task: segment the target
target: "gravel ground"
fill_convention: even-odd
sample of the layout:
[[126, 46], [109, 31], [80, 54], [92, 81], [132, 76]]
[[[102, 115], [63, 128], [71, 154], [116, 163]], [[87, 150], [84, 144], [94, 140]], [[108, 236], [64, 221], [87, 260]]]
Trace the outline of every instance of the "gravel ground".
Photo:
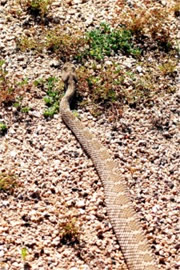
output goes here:
[[[61, 120], [60, 115], [56, 114], [52, 120], [46, 120], [43, 115], [44, 105], [43, 97], [44, 92], [34, 87], [23, 100], [25, 104], [30, 106], [31, 110], [26, 114], [19, 113], [16, 108], [5, 106], [0, 107], [0, 117], [8, 126], [8, 131], [6, 135], [0, 137], [0, 173], [14, 172], [20, 184], [12, 194], [0, 192], [0, 205], [1, 209], [0, 224], [0, 269], [5, 270], [31, 269], [36, 270], [44, 269], [77, 270], [105, 270], [127, 269], [117, 241], [108, 219], [104, 199], [103, 188], [91, 161], [84, 153], [81, 147], [74, 137]], [[119, 162], [119, 168], [125, 179], [132, 195], [134, 206], [138, 213], [143, 227], [155, 255], [159, 269], [174, 270], [180, 267], [178, 254], [179, 244], [179, 216], [178, 201], [180, 170], [179, 172], [180, 152], [179, 122], [180, 112], [180, 91], [177, 86], [177, 91], [172, 94], [165, 94], [156, 99], [153, 106], [149, 108], [142, 105], [135, 109], [124, 106], [121, 120], [113, 124], [108, 122], [105, 116], [96, 119], [87, 111], [78, 109], [78, 114], [82, 122], [91, 129]], [[8, 73], [12, 79], [18, 77], [28, 77], [31, 82], [39, 77], [60, 76], [61, 67], [53, 67], [57, 60], [50, 57], [46, 54], [38, 56], [31, 52], [17, 52], [16, 48], [15, 39], [23, 31], [23, 22], [29, 19], [26, 14], [21, 22], [12, 12], [16, 7], [15, 1], [2, 0], [0, 4], [0, 57], [6, 61]], [[113, 12], [115, 1], [91, 1], [76, 0], [72, 1], [57, 1], [53, 3], [52, 14], [60, 24], [75, 22], [78, 29], [91, 27], [104, 20], [109, 21], [113, 18]], [[65, 224], [69, 224], [72, 235], [63, 238], [62, 233], [65, 228]], [[23, 247], [28, 251], [23, 261], [22, 254]]]

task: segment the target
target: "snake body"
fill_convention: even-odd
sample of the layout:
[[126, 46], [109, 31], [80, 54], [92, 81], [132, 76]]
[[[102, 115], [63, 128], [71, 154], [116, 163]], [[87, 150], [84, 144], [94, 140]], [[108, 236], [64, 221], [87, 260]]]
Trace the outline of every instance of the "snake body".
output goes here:
[[92, 160], [104, 187], [106, 205], [109, 218], [123, 254], [128, 268], [130, 270], [157, 270], [151, 250], [144, 234], [134, 209], [133, 208], [129, 193], [124, 180], [118, 169], [116, 162], [111, 157], [108, 151], [96, 138], [81, 122], [81, 121], [74, 116], [70, 109], [70, 103], [75, 93], [76, 87], [76, 76], [75, 67], [70, 63], [66, 63], [62, 70], [62, 80], [64, 80], [66, 92], [60, 103], [60, 111], [62, 119], [74, 134], [84, 149]]

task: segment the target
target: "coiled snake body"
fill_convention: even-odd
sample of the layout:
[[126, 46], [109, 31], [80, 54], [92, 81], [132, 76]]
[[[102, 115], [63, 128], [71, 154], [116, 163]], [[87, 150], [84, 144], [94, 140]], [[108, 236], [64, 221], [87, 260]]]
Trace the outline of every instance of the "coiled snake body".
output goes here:
[[73, 114], [70, 109], [70, 103], [75, 93], [76, 79], [75, 67], [70, 63], [66, 63], [63, 68], [62, 73], [62, 78], [65, 84], [66, 92], [60, 103], [60, 111], [62, 119], [74, 134], [84, 149], [92, 160], [104, 187], [106, 205], [109, 218], [116, 235], [129, 270], [157, 270], [154, 259], [137, 217], [137, 215], [133, 207], [126, 185], [119, 172], [117, 164], [112, 159], [108, 151], [95, 137]]

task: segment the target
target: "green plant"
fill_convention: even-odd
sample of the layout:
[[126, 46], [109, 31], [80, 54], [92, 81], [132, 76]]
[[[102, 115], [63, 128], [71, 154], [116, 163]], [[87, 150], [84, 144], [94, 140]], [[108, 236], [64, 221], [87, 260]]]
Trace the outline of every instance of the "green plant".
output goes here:
[[73, 28], [70, 34], [67, 33], [65, 29], [57, 27], [54, 28], [44, 32], [44, 41], [42, 45], [49, 52], [54, 53], [54, 52], [58, 53], [61, 59], [65, 61], [66, 61], [73, 57], [74, 58], [78, 58], [77, 53], [82, 51], [82, 49], [86, 43], [86, 41], [82, 32], [73, 30]]
[[120, 90], [121, 86], [118, 82], [122, 81], [122, 72], [120, 68], [118, 72], [118, 67], [113, 66], [106, 69], [102, 66], [101, 70], [97, 69], [96, 71], [96, 66], [93, 64], [92, 68], [95, 70], [92, 72], [91, 66], [90, 69], [84, 67], [80, 67], [77, 71], [78, 81], [78, 91], [81, 95], [87, 97], [88, 95], [88, 101], [86, 97], [86, 99], [80, 102], [80, 106], [84, 106], [89, 107], [91, 114], [97, 117], [103, 113], [109, 116], [113, 110], [114, 118], [118, 118], [118, 115], [120, 111], [121, 99], [122, 91]]
[[8, 172], [10, 173], [0, 173], [0, 189], [1, 191], [13, 193], [15, 188], [16, 186], [17, 188], [18, 184], [15, 176], [14, 173]]
[[83, 92], [83, 89], [88, 91], [89, 96], [93, 103], [99, 104], [103, 104], [116, 102], [118, 98], [117, 94], [116, 94], [114, 86], [117, 81], [118, 76], [117, 71], [114, 67], [111, 67], [107, 69], [97, 70], [99, 71], [96, 70], [93, 75], [92, 75], [90, 71], [84, 67], [82, 67], [77, 70], [78, 80], [78, 87], [80, 92]]
[[22, 8], [22, 9], [26, 9], [29, 13], [35, 16], [41, 16], [39, 17], [43, 18], [48, 15], [47, 14], [51, 6], [54, 1], [55, 0], [20, 0], [18, 1]]
[[38, 42], [32, 37], [30, 37], [24, 34], [23, 33], [20, 37], [16, 38], [16, 47], [17, 49], [22, 51], [23, 52], [27, 51], [28, 50], [38, 50], [41, 48], [39, 47], [38, 46]]
[[136, 105], [137, 105], [144, 102], [145, 101], [149, 98], [150, 98], [153, 92], [154, 92], [154, 88], [153, 83], [152, 84], [148, 77], [145, 78], [147, 79], [143, 78], [136, 78], [136, 80], [132, 82], [132, 86], [134, 87], [130, 90], [128, 88], [128, 92], [125, 88], [124, 91], [124, 92], [126, 99], [126, 100], [130, 106], [132, 106], [136, 107]]
[[80, 118], [80, 116], [78, 112], [79, 111], [73, 110], [73, 112], [72, 110], [73, 114], [76, 118]]
[[54, 115], [55, 114], [58, 112], [59, 108], [58, 104], [54, 104], [56, 105], [52, 106], [44, 111], [43, 115], [46, 117], [48, 117], [52, 118]]
[[74, 244], [75, 242], [79, 242], [79, 231], [76, 224], [77, 221], [76, 218], [72, 217], [70, 217], [70, 220], [65, 221], [59, 224], [59, 228], [60, 234], [61, 242], [65, 244]]
[[[98, 102], [102, 102], [104, 103], [107, 101], [114, 102], [116, 99], [116, 95], [113, 89], [113, 86], [109, 84], [108, 80], [107, 82], [103, 81], [102, 77], [98, 77], [90, 76], [91, 77], [87, 78], [88, 86], [91, 92], [93, 88], [93, 100]], [[101, 74], [102, 76], [104, 75], [102, 74]]]
[[174, 61], [169, 59], [167, 62], [163, 63], [160, 65], [159, 64], [159, 68], [163, 75], [172, 75], [176, 69], [177, 65], [177, 61]]
[[37, 78], [39, 79], [35, 80], [33, 84], [35, 84], [33, 85], [39, 88], [43, 88], [45, 81], [43, 78]]
[[23, 247], [21, 250], [21, 254], [23, 261], [25, 261], [28, 254], [28, 251], [26, 247]]
[[11, 86], [7, 77], [7, 72], [4, 66], [5, 66], [5, 62], [4, 60], [0, 60], [0, 104], [5, 101], [8, 101], [13, 98], [14, 94], [13, 96], [13, 91], [12, 86]]
[[[23, 97], [22, 96], [18, 96], [13, 104], [13, 108], [14, 107], [19, 111], [23, 113], [28, 113], [30, 109], [28, 106], [24, 106], [22, 103], [23, 101]], [[22, 85], [26, 82], [21, 82], [21, 86]]]
[[21, 112], [24, 113], [28, 113], [30, 109], [28, 106], [24, 106], [21, 108]]
[[50, 77], [45, 80], [41, 78], [37, 79], [39, 80], [34, 81], [34, 85], [38, 87], [43, 89], [46, 93], [46, 94], [43, 99], [45, 103], [46, 107], [46, 108], [43, 114], [46, 117], [53, 117], [54, 115], [54, 114], [58, 113], [59, 109], [59, 103], [61, 87], [59, 90], [60, 83], [56, 77]]
[[79, 31], [72, 30], [70, 34], [63, 28], [56, 27], [47, 30], [43, 30], [39, 33], [32, 28], [28, 35], [23, 34], [18, 38], [16, 40], [17, 49], [24, 51], [29, 50], [34, 50], [40, 53], [45, 49], [51, 53], [57, 52], [61, 59], [66, 61], [73, 58], [80, 62], [85, 58], [89, 57], [93, 58], [97, 60], [103, 60], [104, 56], [109, 56], [116, 53], [120, 51], [125, 54], [130, 54], [134, 56], [139, 56], [141, 52], [139, 48], [135, 47], [133, 44], [133, 37], [131, 31], [121, 28], [115, 29], [111, 28], [108, 24], [103, 23], [96, 29], [92, 30], [88, 33], [84, 33]]
[[7, 127], [5, 123], [4, 122], [0, 122], [0, 134], [5, 134], [7, 130]]
[[3, 68], [3, 67], [5, 63], [5, 61], [1, 59], [0, 60], [0, 70], [1, 74], [0, 72], [1, 78], [0, 76], [1, 81], [5, 81], [7, 72], [5, 68]]
[[93, 58], [97, 60], [102, 60], [105, 56], [109, 56], [120, 51], [125, 54], [130, 54], [134, 56], [139, 56], [140, 54], [140, 50], [133, 45], [133, 40], [132, 35], [130, 31], [123, 28], [115, 29], [111, 28], [108, 24], [104, 23], [101, 23], [99, 28], [98, 28], [87, 33], [87, 40], [89, 45], [89, 49], [85, 51], [87, 56], [88, 55]]
[[[133, 68], [133, 71], [130, 72], [118, 65], [113, 63], [109, 66], [101, 64], [101, 69], [94, 63], [87, 68], [82, 66], [77, 70], [78, 84], [78, 91], [81, 96], [86, 98], [78, 105], [88, 107], [91, 113], [95, 116], [105, 113], [108, 117], [114, 115], [113, 117], [116, 119], [121, 116], [123, 104], [127, 104], [131, 107], [138, 107], [139, 104], [143, 104], [149, 106], [153, 105], [153, 100], [160, 94], [174, 92], [176, 87], [173, 83], [173, 79], [176, 74], [177, 59], [170, 55], [165, 58], [160, 58], [161, 62], [164, 62], [163, 66], [159, 66], [159, 59], [153, 61], [152, 63], [142, 61], [142, 62], [137, 63], [137, 67]], [[159, 83], [159, 79], [163, 80], [164, 86]], [[142, 72], [140, 72], [136, 68], [141, 66]]]
[[[0, 104], [5, 103], [12, 102], [16, 100], [17, 95], [23, 95], [26, 90], [29, 86], [27, 80], [28, 79], [22, 79], [22, 81], [17, 80], [16, 75], [12, 76], [14, 77], [10, 79], [7, 71], [5, 67], [5, 62], [4, 60], [0, 60]], [[17, 75], [18, 79], [20, 78]]]
[[44, 100], [47, 107], [48, 105], [48, 110], [47, 108], [44, 112], [44, 116], [47, 117], [53, 117], [53, 115], [59, 111], [59, 91], [55, 90], [54, 91], [55, 85], [55, 84], [57, 81], [58, 80], [54, 77], [49, 77], [47, 80], [47, 86], [46, 97], [45, 95]]
[[33, 28], [29, 30], [29, 34], [23, 34], [16, 38], [16, 48], [22, 51], [33, 50], [38, 53], [40, 53], [45, 50], [49, 53], [54, 53], [58, 54], [61, 59], [65, 61], [70, 59], [70, 57], [78, 58], [77, 53], [82, 51], [82, 49], [86, 43], [86, 41], [82, 32], [73, 30], [72, 31], [69, 35], [63, 27], [55, 27], [50, 29], [46, 29], [42, 28], [40, 32], [39, 32]]

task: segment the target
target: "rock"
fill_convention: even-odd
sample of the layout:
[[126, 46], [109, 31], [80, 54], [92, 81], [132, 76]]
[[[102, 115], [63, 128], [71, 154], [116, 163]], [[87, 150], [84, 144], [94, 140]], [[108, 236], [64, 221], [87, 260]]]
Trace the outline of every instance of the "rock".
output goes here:
[[7, 0], [1, 0], [0, 3], [0, 4], [5, 5], [7, 2]]
[[73, 0], [74, 4], [81, 4], [82, 2], [82, 0]]
[[9, 201], [5, 200], [3, 202], [2, 200], [2, 205], [6, 207], [7, 206], [9, 205]]
[[107, 60], [106, 62], [105, 60], [105, 66], [111, 66], [113, 64], [112, 61]]
[[17, 60], [19, 61], [23, 61], [25, 58], [26, 57], [22, 54], [20, 55], [18, 55]]
[[2, 250], [0, 250], [0, 257], [4, 257], [4, 251]]
[[56, 68], [60, 66], [60, 64], [58, 60], [54, 59], [50, 61], [50, 67], [56, 67]]
[[132, 68], [132, 64], [130, 59], [126, 59], [123, 63], [123, 65], [129, 68]]
[[142, 67], [141, 66], [137, 66], [136, 69], [140, 74], [142, 71]]
[[5, 47], [4, 43], [0, 41], [0, 49], [4, 49]]
[[88, 26], [92, 24], [94, 19], [94, 15], [92, 15], [88, 17], [85, 23], [86, 26]]
[[38, 111], [29, 111], [29, 115], [34, 117], [39, 118], [41, 117], [41, 113]]
[[15, 157], [17, 155], [17, 151], [13, 150], [10, 152], [10, 156], [13, 157]]
[[71, 8], [68, 13], [71, 15], [77, 14], [76, 13], [76, 9]]
[[81, 208], [85, 207], [85, 204], [83, 200], [80, 200], [76, 202], [76, 206], [79, 208]]

